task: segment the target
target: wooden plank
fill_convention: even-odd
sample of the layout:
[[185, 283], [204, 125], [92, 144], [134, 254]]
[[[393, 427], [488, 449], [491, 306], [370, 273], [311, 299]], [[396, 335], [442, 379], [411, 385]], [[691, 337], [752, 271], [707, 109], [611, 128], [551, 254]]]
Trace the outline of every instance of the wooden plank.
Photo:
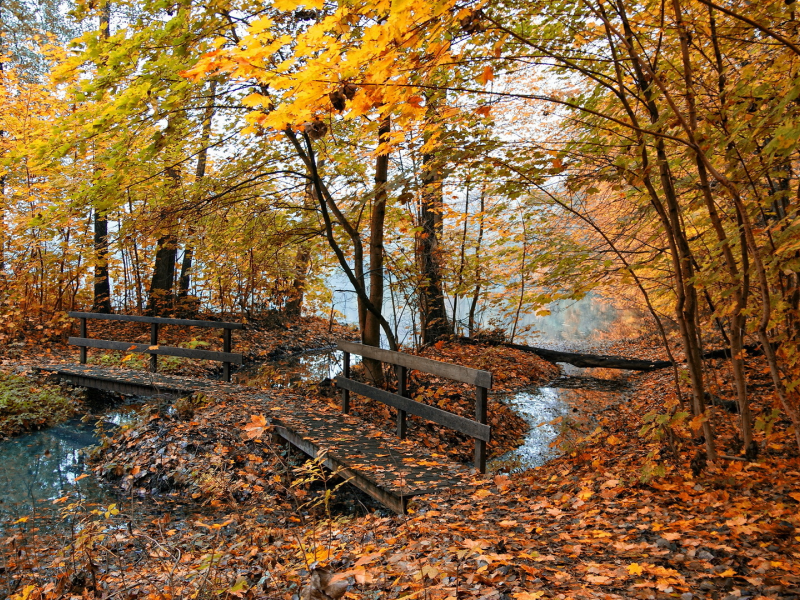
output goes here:
[[217, 321], [208, 321], [185, 319], [154, 317], [131, 315], [105, 314], [101, 313], [69, 312], [68, 315], [74, 318], [84, 318], [100, 320], [109, 320], [148, 323], [154, 323], [166, 325], [181, 325], [208, 328], [235, 329], [244, 329], [244, 324], [240, 323]]
[[[399, 496], [379, 486], [369, 478], [355, 470], [348, 468], [346, 464], [326, 452], [321, 460], [325, 466], [335, 472], [349, 483], [357, 487], [389, 508], [400, 514], [406, 514], [407, 508], [408, 496]], [[287, 428], [283, 426], [276, 426], [275, 430], [283, 438], [312, 458], [318, 458], [323, 451], [320, 447]]]
[[371, 398], [393, 407], [459, 431], [479, 440], [490, 441], [491, 428], [487, 425], [454, 414], [377, 388], [345, 378], [337, 377], [335, 381], [337, 387], [351, 391]]
[[[158, 346], [159, 323], [151, 323], [151, 329], [150, 346]], [[157, 372], [158, 360], [158, 356], [156, 353], [152, 353], [150, 357], [150, 361], [149, 368], [150, 372], [155, 373]]]
[[186, 390], [158, 388], [151, 385], [144, 385], [127, 382], [121, 382], [117, 380], [91, 376], [78, 375], [73, 373], [63, 373], [55, 372], [62, 378], [77, 386], [113, 392], [143, 396], [158, 395], [165, 395], [177, 397], [188, 392]]
[[156, 349], [150, 349], [150, 344], [145, 344], [95, 339], [70, 337], [68, 341], [73, 345], [141, 353], [159, 355], [183, 357], [234, 363], [240, 365], [244, 363], [242, 354], [200, 350], [165, 346], [160, 346]]
[[[88, 338], [87, 329], [87, 322], [86, 318], [80, 318], [80, 324], [79, 333], [81, 338]], [[79, 359], [81, 364], [87, 364], [87, 347], [80, 347], [80, 355]]]
[[[349, 390], [345, 388], [342, 388], [342, 412], [346, 414], [350, 413], [350, 401]], [[350, 374], [350, 355], [348, 352], [344, 352], [343, 357], [343, 378], [349, 378]]]
[[479, 370], [416, 356], [352, 342], [338, 341], [337, 346], [340, 350], [394, 365], [398, 365], [458, 381], [491, 389], [492, 383], [492, 376], [491, 372]]
[[[477, 420], [481, 423], [486, 423], [487, 419], [487, 389], [477, 385], [476, 390], [475, 412]], [[477, 470], [482, 473], [486, 473], [486, 460], [487, 456], [486, 447], [486, 442], [482, 440], [476, 439], [474, 447], [474, 465]]]
[[[396, 368], [398, 383], [397, 395], [404, 397], [407, 397], [407, 368], [399, 365]], [[406, 415], [406, 411], [398, 409], [397, 414], [397, 436], [403, 440], [406, 436], [407, 428]]]

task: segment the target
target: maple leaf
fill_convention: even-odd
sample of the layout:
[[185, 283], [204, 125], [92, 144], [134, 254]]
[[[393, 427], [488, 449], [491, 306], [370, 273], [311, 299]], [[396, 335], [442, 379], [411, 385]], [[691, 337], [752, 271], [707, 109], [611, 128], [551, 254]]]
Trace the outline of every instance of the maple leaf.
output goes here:
[[247, 424], [242, 428], [245, 432], [246, 439], [250, 440], [259, 438], [263, 433], [269, 429], [266, 419], [263, 415], [251, 415], [251, 422]]
[[627, 568], [629, 574], [634, 575], [640, 575], [642, 574], [644, 570], [642, 566], [637, 563], [631, 563]]
[[494, 71], [492, 67], [487, 65], [481, 73], [477, 78], [477, 81], [483, 85], [486, 85], [490, 81], [494, 80]]

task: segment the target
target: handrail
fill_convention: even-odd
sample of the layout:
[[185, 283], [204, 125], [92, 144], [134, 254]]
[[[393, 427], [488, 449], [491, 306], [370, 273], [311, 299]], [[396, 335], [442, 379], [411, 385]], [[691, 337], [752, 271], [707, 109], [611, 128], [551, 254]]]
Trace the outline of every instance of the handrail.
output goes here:
[[208, 321], [185, 319], [157, 317], [150, 317], [134, 315], [126, 315], [99, 313], [75, 312], [68, 312], [69, 316], [75, 318], [83, 318], [99, 320], [110, 320], [156, 324], [171, 325], [182, 325], [207, 328], [234, 329], [243, 329], [245, 324], [232, 322], [216, 321]]
[[[231, 382], [230, 364], [243, 364], [243, 357], [241, 353], [231, 353], [232, 330], [245, 328], [243, 324], [223, 321], [205, 321], [185, 319], [80, 312], [72, 311], [67, 315], [80, 320], [79, 337], [69, 337], [69, 343], [80, 347], [80, 364], [87, 363], [87, 347], [120, 350], [148, 354], [150, 355], [149, 371], [157, 372], [158, 355], [174, 356], [210, 360], [223, 363], [223, 380]], [[158, 345], [159, 325], [179, 325], [223, 329], [223, 352], [163, 346]], [[88, 338], [87, 323], [88, 319], [147, 323], [151, 325], [150, 343], [146, 344]]]
[[146, 343], [135, 343], [100, 339], [69, 337], [68, 342], [72, 345], [132, 352], [147, 354], [200, 359], [239, 364], [243, 363], [243, 354], [236, 353], [212, 351], [159, 345], [152, 346]]
[[417, 356], [352, 342], [338, 341], [336, 346], [341, 350], [383, 362], [421, 371], [431, 374], [444, 377], [458, 381], [487, 388], [492, 388], [492, 376], [491, 372], [471, 368]]
[[[479, 370], [398, 352], [346, 341], [337, 341], [337, 347], [344, 352], [342, 376], [336, 376], [335, 385], [342, 390], [342, 411], [347, 414], [350, 409], [350, 391], [374, 399], [397, 409], [397, 436], [402, 438], [406, 437], [406, 415], [410, 413], [469, 435], [474, 441], [474, 465], [482, 473], [486, 473], [486, 443], [490, 440], [491, 428], [487, 423], [487, 393], [492, 384], [492, 372]], [[466, 383], [475, 385], [475, 421], [408, 398], [406, 389], [408, 368]], [[394, 365], [397, 371], [398, 387], [396, 394], [350, 379], [350, 353]]]

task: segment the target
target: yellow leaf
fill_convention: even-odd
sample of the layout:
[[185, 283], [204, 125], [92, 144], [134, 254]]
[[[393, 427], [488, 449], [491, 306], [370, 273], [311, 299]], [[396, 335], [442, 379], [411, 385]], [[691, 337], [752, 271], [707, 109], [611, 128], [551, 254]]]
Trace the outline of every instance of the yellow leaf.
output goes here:
[[731, 577], [736, 575], [735, 571], [732, 569], [728, 569], [718, 574], [720, 575], [717, 576], [722, 577]]
[[268, 29], [273, 25], [273, 21], [269, 17], [264, 16], [254, 21], [249, 27], [250, 33], [257, 34], [262, 32]]
[[33, 592], [36, 588], [36, 585], [31, 584], [24, 587], [22, 592], [11, 596], [11, 600], [29, 600]]
[[278, 10], [283, 11], [292, 11], [302, 4], [304, 0], [273, 0], [273, 7]]
[[13, 522], [13, 524], [25, 523], [26, 522], [30, 519], [29, 518], [28, 516], [24, 516]]
[[261, 94], [257, 93], [252, 93], [242, 98], [241, 103], [246, 107], [253, 108], [263, 104], [267, 98]]
[[439, 575], [439, 571], [436, 568], [429, 565], [424, 565], [421, 571], [422, 575], [434, 580]]
[[643, 567], [641, 566], [637, 563], [631, 563], [627, 568], [629, 574], [634, 575], [641, 575], [643, 572]]
[[613, 435], [611, 435], [606, 440], [607, 444], [612, 445], [619, 445], [622, 441], [617, 437]]
[[157, 350], [159, 349], [159, 345], [152, 345], [148, 347], [148, 350]]
[[535, 592], [519, 592], [512, 595], [515, 600], [537, 600], [543, 597], [544, 593], [543, 591], [537, 591]]
[[488, 490], [484, 489], [480, 489], [473, 494], [473, 497], [480, 499], [484, 498], [491, 495], [493, 493]]

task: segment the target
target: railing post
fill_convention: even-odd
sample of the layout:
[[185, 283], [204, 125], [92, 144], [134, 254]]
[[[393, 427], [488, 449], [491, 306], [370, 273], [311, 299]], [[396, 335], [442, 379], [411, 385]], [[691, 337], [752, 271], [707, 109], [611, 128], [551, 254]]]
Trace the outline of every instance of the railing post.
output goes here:
[[[407, 368], [398, 364], [396, 367], [396, 371], [398, 382], [398, 395], [405, 397], [407, 397], [407, 391], [406, 387], [407, 381]], [[406, 411], [398, 409], [397, 416], [397, 434], [399, 438], [404, 439], [406, 436]]]
[[[158, 346], [158, 341], [159, 327], [158, 323], [151, 323], [151, 329], [150, 346]], [[150, 354], [150, 372], [154, 373], [157, 372], [157, 366], [158, 358], [156, 354]]]
[[[350, 409], [350, 392], [346, 389], [342, 389], [342, 411], [344, 414], [348, 414]], [[350, 353], [344, 351], [343, 356], [343, 370], [342, 375], [345, 379], [350, 377]]]
[[[476, 386], [475, 413], [475, 420], [482, 424], [487, 424], [487, 388]], [[486, 442], [482, 440], [474, 439], [474, 465], [477, 470], [482, 473], [486, 473]]]
[[[79, 334], [81, 338], [87, 338], [87, 320], [84, 316], [80, 318]], [[87, 364], [87, 346], [80, 346], [80, 364]]]
[[[223, 328], [223, 351], [227, 353], [231, 353], [231, 330], [227, 328]], [[223, 377], [224, 381], [229, 382], [231, 381], [230, 362], [223, 362]]]

